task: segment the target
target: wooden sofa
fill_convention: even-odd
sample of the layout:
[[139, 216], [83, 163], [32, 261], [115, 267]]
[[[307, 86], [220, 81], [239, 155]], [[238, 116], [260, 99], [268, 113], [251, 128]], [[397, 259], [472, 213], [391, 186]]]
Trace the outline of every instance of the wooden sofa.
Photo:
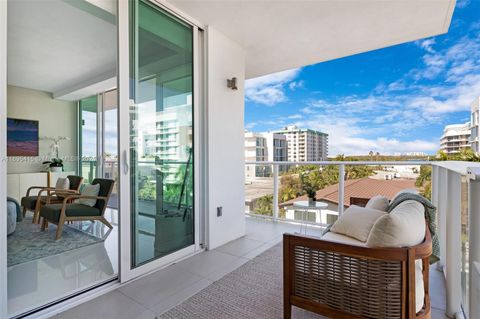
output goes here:
[[[398, 319], [430, 318], [429, 275], [429, 257], [432, 252], [432, 245], [430, 233], [427, 226], [424, 242], [416, 246], [404, 248], [376, 248], [362, 247], [329, 241], [311, 237], [289, 234], [285, 234], [283, 238], [284, 270], [284, 319], [291, 319], [291, 308], [295, 306], [332, 318], [366, 319], [379, 318]], [[419, 258], [422, 264], [423, 282], [425, 296], [422, 310], [416, 313], [415, 284], [415, 262]]]

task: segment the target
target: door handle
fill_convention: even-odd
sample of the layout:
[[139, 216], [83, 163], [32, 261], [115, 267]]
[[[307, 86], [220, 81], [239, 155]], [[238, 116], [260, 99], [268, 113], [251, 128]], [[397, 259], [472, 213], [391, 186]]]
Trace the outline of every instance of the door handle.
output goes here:
[[127, 175], [129, 171], [128, 153], [127, 151], [128, 150], [124, 150], [123, 153], [123, 170], [125, 175]]

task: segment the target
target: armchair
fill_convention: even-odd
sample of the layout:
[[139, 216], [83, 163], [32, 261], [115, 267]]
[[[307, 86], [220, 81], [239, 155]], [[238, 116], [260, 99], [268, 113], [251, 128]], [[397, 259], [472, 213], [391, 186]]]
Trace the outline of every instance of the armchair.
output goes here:
[[[283, 236], [284, 276], [284, 319], [291, 318], [291, 307], [296, 306], [332, 318], [352, 318], [365, 319], [370, 318], [427, 319], [431, 317], [429, 290], [429, 257], [432, 252], [432, 239], [427, 226], [423, 243], [414, 246], [401, 248], [378, 248], [364, 247], [310, 237], [287, 234]], [[423, 307], [417, 313], [416, 300], [417, 286], [423, 278]], [[418, 279], [416, 271], [420, 271], [420, 276]]]
[[[78, 194], [81, 185], [83, 181], [83, 177], [74, 175], [66, 176], [70, 183], [70, 187], [68, 190], [64, 190], [58, 191], [55, 187], [35, 186], [30, 187], [27, 191], [26, 196], [21, 199], [21, 205], [23, 208], [23, 217], [25, 217], [27, 211], [32, 211], [34, 214], [32, 221], [34, 223], [39, 221], [39, 212], [42, 204], [51, 203], [61, 203], [65, 195], [70, 193], [73, 194]], [[37, 195], [30, 195], [31, 191], [38, 189], [39, 191]]]
[[[64, 223], [71, 221], [93, 221], [98, 220], [108, 227], [113, 228], [111, 224], [104, 218], [104, 213], [114, 185], [114, 180], [97, 178], [92, 181], [92, 185], [100, 184], [100, 190], [98, 196], [88, 196], [77, 194], [67, 195], [61, 203], [47, 204], [41, 207], [40, 212], [40, 217], [43, 218], [41, 228], [43, 232], [50, 222], [57, 225], [56, 240], [60, 239], [62, 234]], [[76, 199], [96, 199], [96, 202], [94, 206], [90, 206], [78, 203], [71, 202]]]

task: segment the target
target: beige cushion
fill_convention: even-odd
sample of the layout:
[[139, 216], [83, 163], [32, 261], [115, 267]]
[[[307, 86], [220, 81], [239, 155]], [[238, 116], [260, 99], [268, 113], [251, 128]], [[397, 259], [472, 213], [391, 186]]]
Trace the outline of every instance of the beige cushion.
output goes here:
[[[366, 244], [367, 247], [404, 247], [417, 245], [423, 242], [426, 228], [423, 205], [416, 201], [411, 200], [407, 200], [398, 205], [392, 212], [381, 217], [377, 220], [371, 231]], [[415, 266], [415, 292], [416, 312], [418, 312], [423, 308], [424, 302], [424, 286], [421, 260], [417, 260]]]
[[321, 239], [337, 243], [352, 245], [357, 246], [365, 246], [365, 243], [351, 237], [336, 233], [330, 231], [324, 235], [323, 235]]
[[382, 211], [387, 211], [387, 209], [389, 205], [389, 199], [386, 197], [381, 195], [377, 195], [377, 196], [372, 197], [368, 202], [365, 207]]
[[424, 289], [423, 274], [422, 269], [423, 269], [421, 260], [416, 260], [415, 265], [415, 293], [416, 309], [416, 313], [418, 313], [423, 307], [424, 303], [424, 299], [425, 293]]
[[[100, 184], [97, 184], [93, 185], [89, 184], [84, 186], [81, 191], [81, 195], [86, 196], [98, 196], [100, 189]], [[97, 200], [98, 199], [83, 199], [81, 198], [74, 201], [76, 202], [74, 203], [86, 205], [92, 207], [96, 204]]]
[[368, 208], [361, 207], [354, 205], [352, 205], [343, 213], [333, 225], [331, 229], [332, 232], [355, 238], [356, 239], [365, 242], [368, 238], [370, 232], [377, 219], [386, 214], [386, 212]]
[[389, 213], [382, 216], [376, 221], [371, 230], [366, 243], [367, 247], [404, 247], [417, 245], [423, 242], [425, 234], [425, 224], [424, 209], [423, 205], [416, 201], [411, 200], [407, 200], [396, 206], [394, 210]]
[[55, 188], [57, 190], [69, 190], [70, 186], [70, 180], [67, 178], [58, 178], [56, 183]]

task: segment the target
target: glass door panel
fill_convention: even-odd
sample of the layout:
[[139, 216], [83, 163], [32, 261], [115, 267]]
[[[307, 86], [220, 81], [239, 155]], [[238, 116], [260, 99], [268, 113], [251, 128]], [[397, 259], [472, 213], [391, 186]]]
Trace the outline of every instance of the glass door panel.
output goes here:
[[97, 153], [98, 123], [98, 102], [97, 95], [79, 100], [80, 118], [80, 126], [81, 130], [79, 135], [80, 143], [80, 161], [79, 166], [80, 174], [84, 179], [84, 183], [90, 183], [97, 175]]
[[103, 152], [102, 156], [103, 166], [103, 177], [109, 179], [115, 180], [114, 188], [111, 195], [108, 205], [109, 207], [117, 209], [118, 207], [118, 185], [119, 181], [118, 176], [118, 103], [118, 93], [116, 89], [103, 93]]
[[137, 267], [152, 260], [157, 259], [194, 244], [193, 183], [193, 107], [192, 103], [193, 87], [193, 32], [192, 27], [153, 6], [147, 1], [135, 1], [132, 8], [133, 14], [131, 64], [131, 90], [135, 105], [130, 111], [131, 131], [130, 136], [132, 232], [132, 267]]

